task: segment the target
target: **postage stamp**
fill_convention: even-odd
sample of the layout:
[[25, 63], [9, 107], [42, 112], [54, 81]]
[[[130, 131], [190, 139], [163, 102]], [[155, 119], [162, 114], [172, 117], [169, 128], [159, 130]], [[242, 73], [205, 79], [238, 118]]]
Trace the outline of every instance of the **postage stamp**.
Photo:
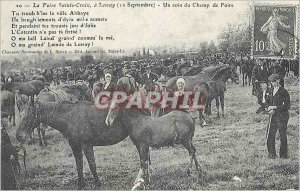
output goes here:
[[297, 6], [271, 6], [255, 5], [254, 10], [254, 24], [253, 28], [252, 51], [252, 55], [255, 57], [261, 57], [284, 58], [291, 58], [295, 57], [297, 50], [296, 46], [297, 40], [297, 14], [296, 16]]

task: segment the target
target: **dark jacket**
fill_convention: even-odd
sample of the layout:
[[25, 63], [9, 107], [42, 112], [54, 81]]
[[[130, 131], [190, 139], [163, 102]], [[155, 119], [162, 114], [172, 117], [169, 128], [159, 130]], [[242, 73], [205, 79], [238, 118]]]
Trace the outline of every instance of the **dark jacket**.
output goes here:
[[145, 89], [148, 90], [153, 90], [154, 86], [154, 82], [152, 81], [156, 81], [158, 78], [159, 77], [155, 74], [151, 72], [150, 71], [149, 78], [146, 72], [145, 74], [144, 72], [143, 77], [145, 85]]
[[[266, 104], [270, 104], [267, 102], [271, 99], [272, 93], [272, 89], [269, 88], [266, 90], [265, 97]], [[260, 88], [258, 93], [257, 96], [258, 100], [258, 104], [260, 104], [261, 106], [263, 99], [263, 92], [261, 88]]]
[[270, 98], [267, 101], [268, 105], [273, 106], [277, 106], [277, 109], [275, 109], [274, 117], [276, 117], [280, 119], [288, 119], [289, 117], [288, 111], [290, 108], [290, 96], [287, 90], [282, 87], [281, 86], [273, 97], [273, 88], [272, 90]]
[[253, 81], [258, 80], [259, 82], [263, 81], [267, 81], [269, 76], [269, 74], [267, 69], [264, 65], [262, 69], [261, 66], [255, 66], [252, 72], [253, 80]]

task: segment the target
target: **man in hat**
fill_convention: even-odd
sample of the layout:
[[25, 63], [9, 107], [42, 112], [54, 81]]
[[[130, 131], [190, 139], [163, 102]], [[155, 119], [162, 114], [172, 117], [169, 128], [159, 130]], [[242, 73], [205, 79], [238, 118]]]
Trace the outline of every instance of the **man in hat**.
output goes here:
[[[164, 115], [166, 112], [170, 110], [170, 108], [171, 102], [167, 102], [164, 98], [164, 95], [170, 97], [174, 96], [173, 95], [173, 92], [171, 90], [167, 89], [166, 85], [167, 79], [163, 77], [162, 77], [158, 79], [158, 83], [159, 87], [157, 91], [159, 92], [161, 96], [159, 101], [155, 104], [152, 106], [154, 106], [153, 110], [151, 114], [153, 113], [153, 116], [157, 117], [160, 116]], [[161, 106], [164, 105], [164, 107]]]
[[157, 82], [158, 76], [152, 72], [151, 71], [151, 67], [149, 64], [146, 68], [146, 71], [143, 75], [144, 83], [144, 87], [146, 91], [146, 92], [153, 91], [154, 89], [154, 83], [156, 80]]
[[280, 84], [280, 78], [279, 74], [272, 74], [268, 79], [270, 82], [272, 86], [272, 92], [269, 100], [267, 100], [268, 105], [268, 110], [270, 114], [270, 124], [267, 134], [267, 142], [268, 156], [273, 159], [276, 158], [275, 143], [275, 138], [277, 130], [279, 131], [281, 145], [280, 143], [280, 158], [288, 158], [287, 153], [288, 149], [287, 142], [287, 137], [286, 133], [287, 129], [287, 124], [289, 119], [289, 115], [288, 111], [290, 108], [290, 96], [287, 90], [284, 89]]
[[257, 114], [261, 112], [266, 112], [268, 107], [267, 101], [270, 97], [271, 95], [270, 88], [268, 88], [268, 82], [266, 81], [261, 81], [259, 82], [260, 88], [257, 94], [258, 102], [258, 103], [260, 106], [256, 112]]
[[99, 81], [98, 83], [94, 84], [92, 92], [92, 96], [94, 100], [95, 99], [98, 93], [102, 91], [107, 91], [111, 93], [112, 94], [115, 90], [116, 89], [114, 84], [111, 82], [112, 78], [112, 75], [110, 73], [106, 73], [105, 76], [105, 81], [106, 82], [102, 83]]
[[279, 74], [280, 79], [280, 83], [281, 87], [284, 87], [284, 83], [285, 71], [284, 67], [280, 64], [278, 60], [274, 60], [270, 61], [272, 62], [271, 70], [271, 74]]

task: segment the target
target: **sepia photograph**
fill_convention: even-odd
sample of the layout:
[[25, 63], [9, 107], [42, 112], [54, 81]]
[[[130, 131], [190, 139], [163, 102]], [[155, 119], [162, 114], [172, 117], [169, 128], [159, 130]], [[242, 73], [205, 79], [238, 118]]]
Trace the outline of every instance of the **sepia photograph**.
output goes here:
[[191, 1], [161, 0], [140, 1], [130, 0], [107, 0], [102, 1], [84, 0], [34, 0], [18, 1], [0, 0], [1, 122], [1, 190], [295, 190], [299, 190], [299, 20], [299, 0], [274, 1], [270, 0]]

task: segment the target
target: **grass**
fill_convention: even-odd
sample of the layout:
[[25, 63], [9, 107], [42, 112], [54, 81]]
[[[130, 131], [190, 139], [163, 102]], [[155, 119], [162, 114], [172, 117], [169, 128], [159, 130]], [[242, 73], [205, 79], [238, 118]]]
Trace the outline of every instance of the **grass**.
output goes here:
[[[193, 141], [197, 150], [197, 157], [203, 170], [207, 173], [207, 180], [203, 183], [199, 178], [197, 172], [193, 171], [191, 176], [187, 176], [187, 168], [189, 164], [189, 157], [187, 152], [181, 145], [173, 148], [164, 148], [160, 150], [151, 150], [151, 184], [150, 189], [169, 190], [186, 190], [190, 189], [215, 190], [240, 189], [251, 190], [268, 190], [299, 189], [299, 157], [298, 153], [299, 131], [299, 100], [298, 85], [288, 84], [287, 88], [291, 96], [291, 104], [290, 117], [288, 125], [288, 135], [289, 159], [268, 159], [266, 150], [265, 133], [268, 120], [268, 116], [254, 114], [258, 107], [256, 98], [251, 95], [251, 87], [244, 87], [234, 84], [228, 84], [225, 100], [225, 117], [216, 118], [216, 112], [206, 120], [210, 123], [207, 127], [201, 127], [197, 124]], [[67, 189], [77, 189], [77, 173], [71, 149], [60, 133], [55, 130], [47, 130], [47, 137], [49, 145], [41, 148], [37, 143], [26, 146], [28, 154], [28, 164], [29, 178], [23, 178], [20, 185], [22, 189], [54, 190]], [[100, 189], [131, 189], [139, 168], [139, 160], [137, 150], [128, 138], [121, 143], [111, 146], [94, 148], [98, 173], [103, 183]], [[86, 189], [94, 189], [94, 182], [85, 158], [84, 161], [84, 175], [86, 182]], [[15, 135], [16, 129], [9, 129], [12, 141], [16, 144]], [[235, 175], [243, 181], [239, 182], [231, 180]], [[277, 151], [280, 142], [277, 137], [276, 144]]]

